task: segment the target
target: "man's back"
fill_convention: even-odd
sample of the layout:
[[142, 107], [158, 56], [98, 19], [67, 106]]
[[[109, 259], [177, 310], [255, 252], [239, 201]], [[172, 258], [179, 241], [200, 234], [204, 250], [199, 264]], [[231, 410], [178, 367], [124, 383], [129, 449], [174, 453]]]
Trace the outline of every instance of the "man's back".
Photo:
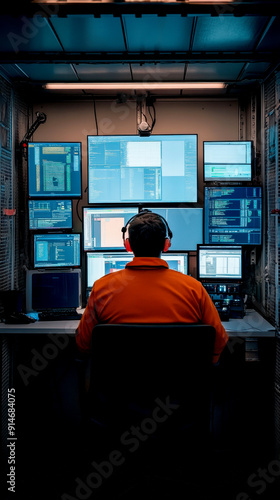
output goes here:
[[221, 324], [218, 313], [212, 301], [201, 284], [193, 278], [169, 269], [167, 264], [163, 259], [152, 257], [135, 257], [124, 270], [105, 276], [95, 282], [86, 310], [78, 328], [77, 345], [81, 351], [89, 350], [91, 337], [94, 326], [99, 323], [202, 323], [214, 325], [216, 331], [216, 339], [214, 352], [219, 356], [228, 339], [227, 335]]

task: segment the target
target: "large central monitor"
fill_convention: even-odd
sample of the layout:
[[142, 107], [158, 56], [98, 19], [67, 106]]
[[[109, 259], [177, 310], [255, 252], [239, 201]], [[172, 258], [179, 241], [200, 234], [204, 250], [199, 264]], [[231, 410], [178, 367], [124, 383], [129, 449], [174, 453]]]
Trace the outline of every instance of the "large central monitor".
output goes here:
[[30, 198], [40, 198], [44, 197], [53, 198], [76, 198], [81, 196], [81, 143], [77, 142], [30, 142], [28, 145], [28, 171], [29, 193]]
[[242, 277], [242, 247], [238, 246], [200, 245], [198, 248], [198, 278], [201, 280], [240, 280]]
[[[103, 276], [120, 270], [125, 268], [125, 265], [133, 259], [133, 254], [125, 252], [121, 253], [114, 252], [110, 253], [92, 252], [87, 252], [87, 288], [92, 288], [95, 281]], [[170, 252], [162, 254], [162, 259], [166, 261], [171, 269], [187, 274], [188, 272], [188, 253], [168, 253]]]
[[83, 226], [84, 248], [85, 251], [92, 250], [116, 250], [124, 248], [123, 239], [123, 234], [121, 230], [132, 217], [138, 213], [138, 207], [103, 208], [83, 207]]
[[81, 249], [80, 244], [80, 234], [69, 233], [48, 233], [44, 234], [34, 234], [34, 268], [45, 268], [76, 267], [80, 266]]
[[116, 203], [146, 203], [157, 202], [164, 203], [197, 202], [197, 135], [152, 135], [148, 137], [141, 137], [137, 135], [127, 135], [119, 136], [88, 136], [88, 197], [89, 203], [101, 204]]
[[204, 212], [205, 216], [204, 235], [204, 242], [209, 244], [213, 243], [218, 244], [260, 245], [262, 241], [262, 192], [261, 187], [247, 186], [223, 186], [221, 187], [205, 187], [205, 201]]
[[204, 169], [204, 181], [251, 181], [252, 177], [252, 141], [204, 141], [203, 146], [204, 159], [203, 163]]

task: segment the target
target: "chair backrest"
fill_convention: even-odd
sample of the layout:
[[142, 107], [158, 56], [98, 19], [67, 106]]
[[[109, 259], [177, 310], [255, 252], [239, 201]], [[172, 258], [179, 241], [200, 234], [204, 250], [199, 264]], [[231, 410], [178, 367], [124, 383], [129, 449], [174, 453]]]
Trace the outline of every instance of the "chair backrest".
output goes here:
[[152, 409], [158, 399], [177, 401], [184, 405], [188, 404], [193, 408], [202, 403], [209, 381], [209, 376], [212, 366], [212, 359], [215, 336], [215, 330], [212, 326], [199, 324], [100, 324], [95, 327], [92, 336], [90, 390], [89, 395], [93, 412], [95, 412], [98, 421], [98, 408], [103, 404], [100, 419], [112, 418], [112, 411], [115, 419], [117, 413], [122, 413], [125, 406], [129, 405], [140, 408], [145, 412], [148, 408]]

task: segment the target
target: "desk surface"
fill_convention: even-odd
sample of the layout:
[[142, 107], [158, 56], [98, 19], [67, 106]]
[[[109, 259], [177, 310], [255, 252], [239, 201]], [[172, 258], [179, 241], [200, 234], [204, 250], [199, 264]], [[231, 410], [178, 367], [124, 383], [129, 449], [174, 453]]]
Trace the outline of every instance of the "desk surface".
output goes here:
[[[225, 329], [230, 337], [252, 337], [275, 337], [275, 328], [257, 312], [249, 309], [243, 319], [239, 318], [229, 319], [229, 321], [222, 322]], [[34, 323], [9, 325], [11, 324], [0, 323], [0, 334], [62, 334], [75, 335], [75, 331], [78, 325], [79, 321], [75, 320], [69, 320], [67, 321], [37, 321]]]

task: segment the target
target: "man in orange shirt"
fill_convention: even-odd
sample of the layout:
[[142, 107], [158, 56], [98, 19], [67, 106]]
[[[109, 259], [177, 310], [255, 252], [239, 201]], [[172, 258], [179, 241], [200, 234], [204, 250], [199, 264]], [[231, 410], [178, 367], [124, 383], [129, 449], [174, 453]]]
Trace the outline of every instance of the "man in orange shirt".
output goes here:
[[[168, 265], [161, 257], [161, 253], [167, 251], [171, 244], [172, 233], [164, 218], [152, 212], [144, 210], [132, 218], [122, 230], [125, 248], [134, 254], [133, 260], [125, 265], [125, 269], [107, 275], [95, 281], [84, 313], [81, 319], [77, 330], [76, 341], [78, 348], [81, 352], [89, 352], [94, 326], [99, 323], [200, 323], [212, 325], [216, 331], [214, 350], [213, 363], [217, 362], [228, 340], [228, 336], [222, 324], [218, 313], [210, 297], [201, 283], [191, 277], [170, 269]], [[126, 237], [127, 228], [129, 237]]]

